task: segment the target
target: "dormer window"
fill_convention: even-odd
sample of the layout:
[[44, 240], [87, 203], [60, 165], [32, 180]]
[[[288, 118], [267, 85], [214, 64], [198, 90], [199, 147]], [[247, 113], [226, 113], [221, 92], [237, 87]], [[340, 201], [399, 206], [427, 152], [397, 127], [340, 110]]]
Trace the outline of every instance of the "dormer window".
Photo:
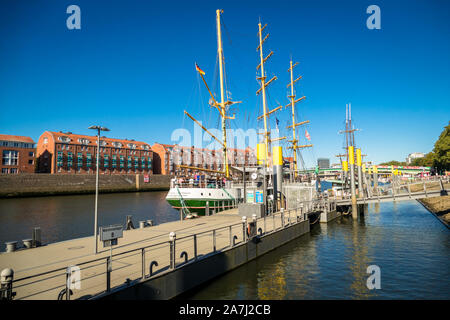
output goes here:
[[70, 143], [71, 141], [71, 139], [69, 137], [65, 136], [60, 136], [59, 135], [58, 140], [64, 143]]
[[90, 143], [89, 139], [83, 138], [79, 138], [78, 141], [80, 144], [87, 145]]
[[131, 149], [136, 149], [136, 144], [130, 143], [128, 143], [127, 146]]
[[148, 145], [142, 145], [142, 149], [147, 150], [149, 150], [150, 149]]
[[121, 148], [122, 147], [122, 143], [118, 142], [112, 142], [113, 146], [117, 148]]
[[104, 146], [102, 147], [107, 146], [107, 142], [105, 141], [100, 140], [100, 146]]

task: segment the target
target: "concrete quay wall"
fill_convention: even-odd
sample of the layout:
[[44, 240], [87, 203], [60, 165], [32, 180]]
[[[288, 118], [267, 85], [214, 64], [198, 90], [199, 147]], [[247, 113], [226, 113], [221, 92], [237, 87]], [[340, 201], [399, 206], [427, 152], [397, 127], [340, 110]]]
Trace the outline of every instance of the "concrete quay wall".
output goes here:
[[[68, 194], [86, 194], [95, 193], [96, 178], [95, 174], [76, 174], [72, 175], [64, 174], [0, 174], [0, 198], [36, 196], [46, 196]], [[129, 174], [125, 175], [99, 175], [99, 192], [103, 193], [169, 190], [171, 176], [165, 175], [149, 175], [149, 182], [144, 182], [144, 175], [140, 174]]]
[[217, 253], [211, 254], [199, 260], [190, 262], [171, 271], [166, 272], [157, 277], [146, 280], [142, 280], [128, 287], [118, 288], [109, 293], [98, 297], [100, 299], [120, 300], [137, 299], [151, 299], [164, 300], [171, 299], [199, 285], [215, 278], [279, 247], [310, 231], [309, 219], [259, 237], [255, 237], [249, 241], [238, 244], [233, 247]]

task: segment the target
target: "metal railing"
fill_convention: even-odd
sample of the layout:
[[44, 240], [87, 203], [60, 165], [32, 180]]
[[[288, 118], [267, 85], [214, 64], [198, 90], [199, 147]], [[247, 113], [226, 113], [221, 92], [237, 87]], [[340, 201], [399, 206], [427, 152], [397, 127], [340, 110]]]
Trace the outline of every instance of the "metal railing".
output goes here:
[[[396, 180], [395, 179], [388, 184], [369, 187], [371, 196], [367, 196], [366, 192], [363, 193], [362, 199], [367, 200], [374, 199], [391, 198], [395, 199], [397, 197], [409, 195], [407, 196], [411, 197], [424, 194], [426, 198], [429, 192], [444, 191], [447, 189], [445, 185], [450, 183], [450, 177], [444, 177], [439, 177], [416, 180], [415, 182], [404, 183], [404, 181]], [[351, 196], [350, 192], [344, 192], [343, 196], [338, 196], [334, 197], [337, 201], [350, 200]]]
[[97, 297], [141, 281], [156, 277], [179, 268], [185, 265], [224, 251], [246, 242], [254, 236], [263, 236], [301, 222], [307, 220], [307, 210], [318, 209], [321, 203], [308, 202], [294, 209], [289, 209], [259, 218], [253, 217], [248, 221], [243, 217], [241, 222], [199, 232], [178, 238], [175, 233], [170, 233], [168, 241], [163, 241], [86, 261], [80, 261], [74, 266], [66, 266], [15, 279], [11, 277], [9, 282], [2, 283], [1, 297], [12, 298], [14, 290], [17, 299], [88, 299]]

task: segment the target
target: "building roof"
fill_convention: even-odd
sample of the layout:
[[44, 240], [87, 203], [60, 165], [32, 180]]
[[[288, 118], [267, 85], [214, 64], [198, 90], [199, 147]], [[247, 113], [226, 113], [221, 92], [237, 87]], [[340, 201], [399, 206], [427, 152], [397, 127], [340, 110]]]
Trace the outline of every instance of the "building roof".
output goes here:
[[[85, 135], [74, 134], [70, 132], [57, 132], [47, 131], [52, 135], [56, 142], [61, 142], [57, 140], [60, 137], [66, 137], [71, 139], [70, 143], [77, 144], [82, 144], [78, 139], [86, 139], [89, 141], [88, 145], [97, 145], [97, 136], [93, 136]], [[112, 144], [114, 142], [118, 142], [122, 144], [121, 148], [126, 148], [130, 149], [131, 147], [127, 145], [135, 144], [136, 149], [142, 149], [141, 147], [145, 145], [149, 147], [148, 151], [152, 149], [149, 144], [144, 142], [126, 139], [120, 139], [104, 137], [100, 137], [101, 141], [106, 141], [106, 146], [111, 147], [115, 147], [120, 148]]]
[[0, 134], [0, 140], [3, 141], [11, 141], [18, 142], [31, 143], [35, 143], [30, 137], [24, 136], [10, 135], [4, 134]]

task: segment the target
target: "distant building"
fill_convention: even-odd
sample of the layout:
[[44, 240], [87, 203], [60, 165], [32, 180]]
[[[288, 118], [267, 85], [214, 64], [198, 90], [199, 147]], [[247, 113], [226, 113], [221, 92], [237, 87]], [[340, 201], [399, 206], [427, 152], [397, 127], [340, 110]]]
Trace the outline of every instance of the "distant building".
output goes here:
[[[43, 173], [88, 174], [92, 174], [96, 172], [97, 136], [80, 135], [69, 132], [57, 132], [45, 131], [39, 139], [37, 146], [38, 172]], [[149, 144], [137, 141], [125, 139], [117, 139], [100, 137], [99, 162], [99, 174], [152, 174], [153, 158], [153, 153]]]
[[[156, 143], [151, 147], [154, 152], [154, 173], [167, 175], [188, 176], [198, 174], [203, 174], [214, 177], [215, 173], [211, 171], [208, 174], [208, 170], [223, 171], [224, 167], [223, 150], [212, 150], [204, 148], [187, 147]], [[240, 167], [243, 166], [252, 166], [256, 165], [256, 155], [253, 149], [249, 148], [243, 149], [228, 148], [227, 152], [228, 156], [228, 165]], [[201, 168], [206, 170], [197, 170], [195, 167]], [[178, 165], [188, 166], [183, 168]]]
[[414, 159], [422, 158], [426, 156], [425, 155], [424, 153], [417, 152], [409, 154], [407, 158], [406, 157], [406, 162], [407, 164], [411, 164]]
[[36, 154], [35, 143], [30, 137], [0, 134], [0, 153], [2, 156], [2, 161], [0, 165], [1, 174], [33, 173], [35, 170], [35, 158]]
[[326, 169], [330, 168], [330, 159], [326, 158], [318, 158], [318, 161], [317, 161], [319, 169]]

